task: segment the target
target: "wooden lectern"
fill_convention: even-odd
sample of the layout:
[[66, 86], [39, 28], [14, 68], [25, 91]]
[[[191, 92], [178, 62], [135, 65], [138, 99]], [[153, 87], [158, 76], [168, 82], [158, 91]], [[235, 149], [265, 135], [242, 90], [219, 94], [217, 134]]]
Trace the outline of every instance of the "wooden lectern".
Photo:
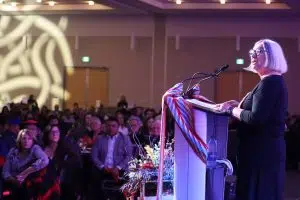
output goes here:
[[[224, 168], [221, 166], [217, 166], [213, 168], [207, 168], [205, 164], [198, 158], [183, 136], [179, 127], [175, 124], [175, 147], [174, 151], [175, 157], [175, 169], [174, 192], [174, 200], [223, 200], [224, 198], [225, 179]], [[225, 113], [217, 111], [213, 108], [215, 105], [192, 99], [185, 100], [193, 104], [194, 124], [196, 133], [207, 143], [210, 137], [213, 136], [217, 139], [217, 159], [222, 159], [227, 157], [227, 148], [228, 126], [228, 117]]]

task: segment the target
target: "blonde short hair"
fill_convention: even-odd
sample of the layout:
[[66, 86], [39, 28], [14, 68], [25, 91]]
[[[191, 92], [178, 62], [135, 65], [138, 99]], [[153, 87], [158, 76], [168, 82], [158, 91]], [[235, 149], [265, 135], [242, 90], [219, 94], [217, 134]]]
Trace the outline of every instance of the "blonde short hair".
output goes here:
[[34, 135], [32, 135], [28, 129], [23, 129], [19, 131], [16, 141], [16, 146], [20, 151], [22, 147], [21, 144], [21, 140], [24, 135], [27, 135], [31, 137], [33, 141], [33, 145], [34, 144], [36, 143], [36, 139]]
[[288, 68], [285, 56], [281, 46], [276, 42], [272, 40], [268, 39], [262, 39], [255, 43], [255, 45], [260, 44], [262, 44], [265, 51], [266, 60], [264, 66], [264, 67], [282, 74], [286, 73], [288, 70]]

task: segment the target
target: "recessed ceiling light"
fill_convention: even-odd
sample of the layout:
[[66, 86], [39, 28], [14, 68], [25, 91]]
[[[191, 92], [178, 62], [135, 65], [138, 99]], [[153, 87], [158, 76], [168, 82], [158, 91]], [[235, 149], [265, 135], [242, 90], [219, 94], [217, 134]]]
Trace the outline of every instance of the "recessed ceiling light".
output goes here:
[[89, 6], [90, 5], [94, 5], [96, 3], [93, 1], [88, 1]]
[[266, 4], [271, 4], [271, 0], [266, 0], [266, 2], [265, 0]]
[[54, 1], [50, 1], [48, 2], [49, 6], [54, 6], [55, 4], [55, 2]]
[[182, 0], [176, 0], [176, 4], [180, 5], [181, 3], [182, 5]]
[[226, 0], [220, 0], [221, 5], [222, 4], [225, 4], [226, 2]]
[[36, 0], [37, 3], [41, 3], [43, 1], [41, 0]]

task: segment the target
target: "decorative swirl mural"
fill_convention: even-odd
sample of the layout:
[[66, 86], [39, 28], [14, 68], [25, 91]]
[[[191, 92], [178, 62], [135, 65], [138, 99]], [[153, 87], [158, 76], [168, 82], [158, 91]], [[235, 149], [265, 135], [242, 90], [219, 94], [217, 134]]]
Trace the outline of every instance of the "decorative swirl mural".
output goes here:
[[[64, 34], [68, 24], [68, 19], [62, 16], [57, 24], [41, 16], [35, 16], [25, 15], [23, 16], [1, 16], [0, 21], [0, 106], [9, 102], [20, 102], [23, 97], [32, 94], [37, 94], [37, 101], [39, 105], [44, 105], [50, 97], [54, 97], [63, 100], [69, 99], [70, 95], [63, 87], [63, 71], [66, 71], [70, 76], [73, 72], [73, 60], [70, 48], [67, 40]], [[37, 32], [41, 34], [32, 36], [32, 32]], [[65, 66], [66, 70], [63, 69]]]

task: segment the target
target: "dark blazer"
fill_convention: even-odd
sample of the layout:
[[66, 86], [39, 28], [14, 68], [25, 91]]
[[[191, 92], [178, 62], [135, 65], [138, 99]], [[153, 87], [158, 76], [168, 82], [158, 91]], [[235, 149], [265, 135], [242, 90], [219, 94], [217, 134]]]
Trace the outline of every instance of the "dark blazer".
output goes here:
[[249, 93], [241, 104], [241, 108], [245, 110], [240, 114], [241, 121], [238, 127], [238, 135], [240, 140], [238, 152], [239, 154], [239, 163], [252, 166], [273, 166], [277, 163], [285, 160], [285, 143], [284, 139], [285, 121], [288, 105], [288, 95], [286, 86], [283, 77], [279, 75], [271, 75], [261, 80], [253, 90]]
[[[114, 167], [120, 166], [124, 171], [128, 168], [128, 163], [132, 157], [132, 145], [128, 136], [126, 136], [120, 133], [118, 133], [115, 143], [114, 150]], [[101, 135], [100, 137], [99, 135], [95, 143], [92, 148], [92, 160], [95, 166], [99, 169], [101, 169], [104, 165], [108, 149], [108, 140], [110, 136], [106, 135]]]

